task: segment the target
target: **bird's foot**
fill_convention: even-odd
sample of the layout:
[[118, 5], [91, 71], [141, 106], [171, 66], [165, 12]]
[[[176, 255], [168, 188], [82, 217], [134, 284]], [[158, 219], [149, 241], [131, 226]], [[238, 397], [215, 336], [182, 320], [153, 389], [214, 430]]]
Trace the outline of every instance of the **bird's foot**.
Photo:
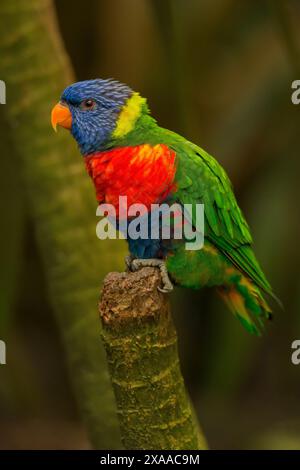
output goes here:
[[[169, 277], [166, 265], [164, 261], [159, 259], [154, 258], [148, 259], [132, 259], [131, 257], [129, 269], [132, 271], [137, 271], [144, 267], [156, 267], [160, 269], [161, 276], [162, 282], [162, 287], [158, 286], [158, 290], [163, 293], [170, 293], [173, 289], [173, 285]], [[127, 265], [127, 261], [125, 260], [125, 261]]]
[[124, 259], [126, 270], [128, 272], [132, 271], [132, 263], [134, 259], [132, 255], [126, 255]]

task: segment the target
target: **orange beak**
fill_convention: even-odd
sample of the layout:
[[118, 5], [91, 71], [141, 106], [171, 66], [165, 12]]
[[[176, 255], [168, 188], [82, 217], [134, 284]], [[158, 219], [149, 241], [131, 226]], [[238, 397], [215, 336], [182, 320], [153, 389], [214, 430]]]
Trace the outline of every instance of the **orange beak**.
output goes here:
[[58, 125], [67, 129], [71, 129], [72, 123], [72, 117], [71, 113], [69, 109], [66, 105], [62, 105], [60, 102], [56, 104], [52, 110], [51, 115], [51, 123], [53, 128], [56, 133], [57, 129], [57, 125]]

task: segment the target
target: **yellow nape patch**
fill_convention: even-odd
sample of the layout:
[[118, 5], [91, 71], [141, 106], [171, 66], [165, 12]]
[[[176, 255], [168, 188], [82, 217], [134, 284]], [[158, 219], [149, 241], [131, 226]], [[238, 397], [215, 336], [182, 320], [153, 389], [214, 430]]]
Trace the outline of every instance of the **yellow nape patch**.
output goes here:
[[142, 97], [137, 93], [135, 92], [127, 101], [122, 110], [117, 121], [117, 125], [113, 133], [113, 138], [121, 138], [132, 130], [138, 117], [141, 115], [142, 105], [146, 103], [146, 99]]

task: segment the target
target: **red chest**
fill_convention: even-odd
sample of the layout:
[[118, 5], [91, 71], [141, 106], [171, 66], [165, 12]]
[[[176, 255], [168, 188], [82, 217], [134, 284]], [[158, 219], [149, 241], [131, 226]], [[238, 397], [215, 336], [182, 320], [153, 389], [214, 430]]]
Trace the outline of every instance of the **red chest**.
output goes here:
[[113, 204], [118, 214], [119, 204], [119, 196], [127, 196], [127, 205], [138, 203], [143, 204], [149, 209], [152, 203], [161, 203], [175, 188], [174, 179], [176, 171], [175, 152], [170, 149], [164, 144], [160, 144], [153, 146], [146, 144], [141, 145], [124, 147], [98, 153], [85, 157], [86, 167], [89, 174], [93, 180], [95, 187], [97, 200], [101, 203], [103, 202]]

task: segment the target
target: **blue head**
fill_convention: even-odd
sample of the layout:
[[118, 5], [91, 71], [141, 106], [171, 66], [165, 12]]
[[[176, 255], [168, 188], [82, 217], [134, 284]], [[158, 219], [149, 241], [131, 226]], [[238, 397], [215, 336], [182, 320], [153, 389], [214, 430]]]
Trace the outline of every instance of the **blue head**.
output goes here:
[[[52, 122], [54, 125], [59, 124], [70, 129], [73, 136], [76, 140], [83, 155], [90, 154], [99, 151], [109, 141], [116, 126], [119, 114], [129, 98], [132, 96], [133, 92], [129, 87], [114, 80], [108, 79], [94, 79], [75, 83], [66, 88], [62, 94], [60, 104], [55, 106], [61, 109], [55, 112], [55, 107], [52, 113]], [[64, 120], [57, 115], [62, 112], [65, 115]], [[65, 116], [69, 111], [69, 119]]]

